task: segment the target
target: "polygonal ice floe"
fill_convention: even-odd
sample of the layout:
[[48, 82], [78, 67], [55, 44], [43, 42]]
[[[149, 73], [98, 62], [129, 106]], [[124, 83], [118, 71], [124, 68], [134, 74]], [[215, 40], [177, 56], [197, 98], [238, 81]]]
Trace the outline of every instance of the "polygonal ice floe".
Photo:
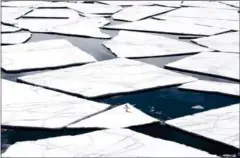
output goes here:
[[128, 104], [124, 104], [126, 105], [121, 105], [113, 108], [91, 117], [70, 125], [66, 127], [69, 128], [95, 128], [93, 127], [102, 128], [121, 128], [139, 125], [149, 124], [155, 122], [159, 122], [159, 120], [147, 115], [141, 111], [135, 108], [132, 105]]
[[181, 7], [181, 5], [182, 1], [164, 1], [160, 0], [162, 1], [151, 1], [152, 4], [157, 5], [165, 6], [172, 7], [177, 7], [175, 8]]
[[74, 65], [79, 64], [83, 64], [96, 61], [96, 59], [92, 56], [78, 48], [74, 46], [66, 40], [49, 40], [37, 42], [34, 42], [23, 44], [8, 46], [2, 46], [2, 68], [7, 71], [16, 71], [36, 69], [53, 68]]
[[68, 8], [69, 8], [73, 9], [82, 13], [89, 14], [111, 14], [115, 13], [120, 10], [122, 9], [122, 7], [114, 5], [105, 5], [97, 3], [92, 3], [94, 4], [88, 3], [68, 3]]
[[[80, 135], [72, 136], [64, 136], [33, 141], [18, 142], [8, 148], [6, 152], [1, 155], [4, 157], [50, 157], [54, 156], [55, 157], [217, 157], [208, 153], [197, 149], [173, 142], [161, 139], [157, 139], [128, 129], [111, 129], [109, 130], [103, 130]], [[23, 153], [24, 149], [28, 149], [28, 152], [24, 152]], [[177, 150], [177, 152], [170, 152], [174, 150]]]
[[218, 76], [228, 78], [239, 80], [240, 79], [239, 68], [239, 62], [240, 54], [234, 53], [214, 52], [204, 52], [177, 61], [166, 65], [166, 67], [182, 70], [194, 72], [196, 72]]
[[188, 90], [200, 91], [207, 92], [218, 93], [222, 94], [226, 94], [236, 96], [240, 96], [240, 86], [239, 84], [229, 83], [220, 82], [210, 81], [198, 80], [196, 81], [184, 84], [178, 87], [178, 88]]
[[24, 28], [30, 30], [31, 32], [46, 33], [53, 33], [67, 35], [76, 36], [80, 36], [98, 38], [108, 38], [112, 37], [107, 34], [103, 33], [102, 33], [98, 27], [100, 27], [110, 22], [106, 19], [102, 17], [78, 17], [80, 18], [66, 19], [34, 19], [28, 20], [30, 19], [25, 19], [15, 20], [12, 24], [18, 27]]
[[239, 15], [237, 11], [236, 10], [218, 9], [205, 8], [189, 7], [184, 7], [177, 9], [173, 11], [169, 12], [165, 14], [166, 16], [181, 17], [195, 18], [206, 19], [211, 19], [228, 20], [239, 21]]
[[41, 128], [52, 128], [50, 129], [62, 128], [71, 123], [75, 122], [78, 120], [93, 114], [104, 110], [110, 106], [107, 104], [98, 103], [75, 97], [73, 97], [60, 93], [44, 89], [45, 88], [36, 87], [24, 84], [16, 83], [11, 81], [3, 80], [2, 78], [2, 120], [1, 125], [8, 126], [18, 127]]
[[199, 135], [203, 136], [207, 138], [215, 140], [232, 146], [239, 148], [239, 104], [234, 104], [236, 105], [233, 105], [217, 109], [211, 110], [204, 112], [175, 119], [167, 121], [166, 122], [166, 123], [186, 131]]
[[152, 1], [131, 1], [127, 0], [129, 1], [98, 1], [101, 3], [111, 5], [126, 6], [141, 5], [154, 5], [150, 2]]
[[164, 12], [172, 10], [173, 8], [166, 7], [154, 6], [134, 6], [126, 8], [119, 12], [115, 13], [112, 17], [113, 19], [118, 20], [131, 21], [135, 21], [143, 19], [157, 14], [164, 13]]
[[8, 23], [19, 18], [24, 15], [31, 11], [32, 9], [24, 7], [1, 7], [2, 11], [2, 15], [1, 13], [2, 19], [1, 18], [2, 22]]
[[10, 44], [8, 45], [15, 44], [19, 44], [24, 43], [30, 39], [31, 37], [31, 33], [29, 32], [16, 32], [14, 33], [2, 33], [1, 36], [2, 37], [1, 44], [7, 45]]
[[136, 57], [143, 57], [164, 56], [169, 55], [186, 54], [195, 53], [209, 50], [209, 49], [199, 46], [195, 44], [188, 43], [177, 40], [162, 36], [150, 34], [148, 33], [143, 33], [131, 31], [120, 31], [119, 34], [109, 41], [103, 43], [103, 45], [110, 49], [111, 51], [119, 57], [127, 57], [131, 58]]
[[231, 33], [226, 33], [213, 36], [200, 38], [192, 40], [193, 41], [201, 45], [203, 45], [215, 50], [226, 52], [232, 52], [239, 53], [239, 44], [240, 46], [239, 37], [239, 32], [229, 32]]
[[156, 19], [162, 20], [177, 21], [187, 23], [197, 24], [200, 25], [213, 27], [225, 29], [232, 30], [239, 30], [239, 21], [222, 20], [216, 19], [210, 19], [196, 18], [182, 17], [168, 16], [164, 14], [163, 15], [159, 15], [154, 17]]
[[2, 2], [2, 6], [11, 7], [21, 7], [36, 8], [42, 7], [51, 8], [59, 8], [66, 7], [67, 2], [58, 2], [42, 1], [4, 1], [6, 2]]
[[211, 35], [227, 31], [229, 30], [218, 28], [214, 28], [206, 26], [203, 26], [192, 24], [182, 22], [170, 21], [161, 20], [151, 19], [146, 19], [144, 20], [130, 22], [122, 24], [112, 25], [108, 26], [104, 26], [103, 28], [108, 29], [124, 30], [141, 31], [149, 32], [166, 33], [179, 34], [198, 35]]
[[42, 4], [44, 4], [44, 1], [3, 1], [1, 5], [4, 7], [30, 7], [28, 8], [33, 7], [37, 7]]
[[236, 11], [236, 8], [226, 5], [222, 3], [220, 3], [216, 1], [183, 1], [182, 6], [191, 7], [196, 7], [205, 8], [220, 9], [235, 9]]
[[81, 95], [85, 97], [96, 97], [116, 94], [120, 93], [131, 92], [148, 89], [167, 86], [175, 85], [184, 83], [196, 80], [195, 78], [187, 76], [173, 72], [145, 63], [138, 61], [121, 58], [116, 58], [118, 59], [113, 59], [85, 65], [77, 67], [42, 73], [21, 77], [19, 78], [26, 82], [63, 91], [69, 93], [77, 95]]
[[239, 1], [221, 1], [219, 2], [225, 4], [239, 8], [240, 6], [240, 5]]
[[21, 28], [16, 27], [7, 25], [1, 24], [1, 33], [9, 33], [16, 32], [21, 30]]
[[75, 11], [68, 9], [34, 9], [33, 11], [25, 15], [24, 16], [24, 17], [31, 18], [78, 18], [79, 16], [79, 14]]

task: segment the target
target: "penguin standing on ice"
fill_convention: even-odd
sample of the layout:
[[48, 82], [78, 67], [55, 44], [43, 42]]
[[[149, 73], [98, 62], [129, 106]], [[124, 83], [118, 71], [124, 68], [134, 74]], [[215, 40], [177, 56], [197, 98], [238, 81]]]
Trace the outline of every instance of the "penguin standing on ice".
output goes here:
[[128, 104], [125, 104], [125, 111], [129, 113], [130, 111], [129, 112], [130, 107], [128, 107]]

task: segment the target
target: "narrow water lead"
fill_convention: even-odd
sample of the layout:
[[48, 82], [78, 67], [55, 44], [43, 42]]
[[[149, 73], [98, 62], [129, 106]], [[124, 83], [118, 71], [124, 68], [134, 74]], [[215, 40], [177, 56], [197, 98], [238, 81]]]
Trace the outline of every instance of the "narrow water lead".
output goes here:
[[[193, 147], [194, 148], [208, 152], [211, 154], [216, 155], [222, 156], [223, 155], [238, 155], [240, 152], [240, 150], [231, 146], [220, 143], [206, 138], [195, 135], [185, 132], [182, 131], [170, 126], [166, 125], [161, 125], [157, 123], [153, 123], [155, 124], [145, 125], [146, 126], [132, 127], [131, 129], [137, 132], [139, 132], [153, 137], [175, 142], [189, 146]], [[176, 151], [171, 151], [174, 152], [178, 152]]]

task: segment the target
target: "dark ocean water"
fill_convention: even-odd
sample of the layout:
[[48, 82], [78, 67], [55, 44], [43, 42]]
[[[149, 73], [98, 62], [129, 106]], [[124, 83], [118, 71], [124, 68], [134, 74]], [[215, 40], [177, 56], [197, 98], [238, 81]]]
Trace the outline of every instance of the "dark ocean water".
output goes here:
[[[144, 92], [134, 93], [123, 95], [117, 95], [107, 98], [95, 99], [95, 101], [108, 103], [114, 105], [129, 103], [133, 105], [151, 116], [164, 120], [171, 119], [216, 108], [224, 107], [236, 103], [240, 103], [240, 98], [224, 95], [180, 90], [175, 87], [167, 87]], [[234, 154], [240, 151], [230, 146], [193, 135], [179, 130], [169, 126], [156, 123], [156, 124], [147, 125], [139, 127], [132, 127], [133, 130], [150, 135], [154, 137], [173, 141], [207, 151], [213, 154], [221, 155], [224, 154]], [[41, 129], [5, 129], [7, 128], [1, 130], [1, 146], [2, 152], [8, 148], [12, 144], [19, 141], [34, 140], [65, 135], [73, 135], [85, 133], [93, 131], [98, 129], [61, 130], [59, 131], [53, 131]], [[99, 61], [111, 59], [116, 57], [101, 44], [105, 40], [89, 38], [73, 37], [57, 35], [41, 34], [34, 33], [29, 42], [51, 39], [59, 39], [61, 38], [69, 40], [71, 43], [92, 55]], [[141, 61], [161, 67], [168, 63], [187, 57], [188, 55], [180, 55], [182, 56], [163, 57], [149, 58], [135, 59]], [[38, 73], [44, 71], [34, 71], [32, 72], [11, 74], [2, 72], [2, 78], [10, 80], [16, 81], [17, 77], [23, 76], [25, 75]], [[180, 72], [183, 74], [187, 74], [201, 79], [217, 81], [234, 82], [230, 80], [207, 76], [208, 75], [199, 75], [191, 73], [186, 73]], [[102, 32], [112, 35], [117, 35], [118, 31], [103, 30]], [[205, 109], [195, 109], [191, 107], [201, 105]], [[163, 34], [166, 36], [173, 38], [178, 38], [178, 36]], [[112, 24], [117, 23], [116, 21], [111, 21]], [[190, 40], [184, 40], [188, 42]]]

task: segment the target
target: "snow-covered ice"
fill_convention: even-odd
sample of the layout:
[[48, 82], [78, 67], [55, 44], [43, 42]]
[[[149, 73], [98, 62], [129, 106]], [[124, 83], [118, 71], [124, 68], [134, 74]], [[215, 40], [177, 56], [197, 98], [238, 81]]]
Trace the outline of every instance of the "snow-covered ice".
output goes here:
[[205, 51], [210, 51], [207, 48], [199, 46], [195, 44], [184, 42], [170, 38], [159, 35], [154, 35], [149, 33], [145, 33], [130, 31], [120, 31], [119, 34], [112, 39], [103, 43], [104, 46], [108, 48], [115, 54], [119, 57], [126, 57], [130, 58], [137, 57], [144, 57], [163, 56], [174, 55], [195, 53]]
[[171, 120], [166, 121], [166, 123], [186, 131], [199, 135], [204, 136], [204, 137], [218, 141], [235, 147], [240, 148], [239, 145], [239, 104], [235, 104], [225, 107], [211, 110], [192, 115], [186, 116], [179, 118]]
[[232, 52], [239, 53], [239, 44], [240, 46], [239, 37], [239, 32], [228, 32], [230, 33], [226, 33], [213, 36], [200, 38], [192, 40], [193, 41], [201, 45], [207, 46], [208, 47], [212, 49], [224, 52]]
[[135, 21], [143, 19], [154, 15], [166, 12], [172, 10], [173, 8], [166, 7], [154, 6], [131, 6], [133, 7], [124, 8], [123, 10], [116, 13], [111, 17], [115, 20], [131, 21]]
[[70, 8], [74, 10], [78, 11], [85, 14], [113, 14], [121, 10], [122, 8], [121, 6], [111, 5], [107, 5], [96, 3], [90, 4], [92, 3], [68, 3], [68, 8]]
[[184, 7], [177, 9], [173, 11], [169, 12], [164, 15], [168, 16], [179, 17], [183, 17], [205, 19], [213, 19], [226, 20], [239, 21], [239, 12], [238, 14], [237, 10], [219, 9], [206, 8], [190, 7]]
[[67, 66], [75, 64], [83, 64], [97, 61], [94, 57], [87, 53], [76, 47], [66, 40], [62, 39], [57, 39], [55, 40], [46, 40], [37, 42], [33, 42], [22, 44], [7, 46], [2, 46], [2, 68], [7, 71], [17, 71], [24, 70], [39, 69], [59, 67], [63, 66]]
[[133, 106], [129, 104], [125, 104], [113, 108], [91, 117], [78, 122], [67, 126], [67, 128], [97, 128], [123, 128], [133, 126], [148, 124], [155, 122], [159, 122], [160, 121], [144, 113]]
[[[103, 130], [89, 133], [81, 135], [71, 136], [64, 136], [52, 138], [43, 139], [35, 141], [30, 141], [20, 142], [16, 143], [8, 148], [6, 152], [1, 155], [4, 157], [69, 157], [218, 157], [197, 149], [173, 142], [161, 139], [157, 139], [143, 134], [132, 131], [128, 129], [110, 129], [108, 130]], [[27, 149], [29, 151], [23, 153]], [[171, 152], [176, 150], [178, 152]]]
[[115, 59], [107, 60], [76, 67], [61, 69], [49, 72], [40, 73], [38, 74], [21, 77], [19, 79], [29, 83], [62, 91], [73, 94], [91, 98], [96, 97], [136, 91], [168, 86], [171, 86], [184, 83], [189, 82], [196, 80], [195, 78], [177, 73], [154, 66], [143, 62], [121, 58], [117, 58]]
[[30, 19], [32, 20], [26, 19], [22, 19], [13, 21], [12, 24], [13, 24], [18, 27], [27, 29], [32, 32], [43, 33], [53, 33], [67, 35], [76, 36], [80, 36], [98, 38], [105, 38], [107, 39], [111, 37], [110, 35], [101, 32], [99, 28], [100, 27], [106, 25], [110, 21], [102, 17], [78, 17], [80, 18], [64, 19]]
[[218, 82], [214, 81], [197, 80], [197, 81], [192, 82], [184, 84], [178, 87], [181, 89], [191, 90], [198, 91], [203, 91], [216, 93], [225, 94], [236, 96], [240, 96], [240, 86], [239, 84], [231, 83]]
[[103, 28], [108, 29], [122, 30], [141, 31], [149, 32], [162, 33], [182, 34], [193, 35], [213, 35], [219, 33], [228, 31], [229, 30], [219, 28], [215, 28], [211, 27], [198, 25], [175, 21], [165, 20], [148, 19], [144, 19], [144, 20], [137, 21], [120, 24], [112, 25], [108, 25], [103, 27]]
[[24, 16], [24, 17], [29, 18], [78, 18], [79, 16], [79, 15], [76, 11], [69, 9], [35, 9], [29, 13], [25, 15]]
[[12, 44], [19, 44], [24, 43], [30, 39], [31, 37], [31, 33], [29, 32], [15, 32], [13, 33], [2, 33], [1, 36], [2, 40], [1, 38], [1, 44], [6, 44], [4, 45], [9, 44], [9, 45]]
[[1, 33], [10, 33], [17, 32], [21, 30], [21, 28], [19, 28], [12, 26], [1, 24]]
[[233, 79], [240, 80], [239, 63], [240, 54], [236, 53], [216, 52], [204, 52], [197, 54], [174, 62], [166, 65], [166, 67], [168, 67], [181, 70], [185, 70], [193, 72], [198, 72], [200, 73], [213, 75]]
[[111, 105], [99, 103], [79, 98], [48, 90], [38, 87], [28, 85], [14, 82], [2, 79], [2, 119], [1, 125], [7, 126], [35, 128], [51, 128], [51, 129], [64, 127], [69, 124], [74, 122], [77, 120], [93, 114], [98, 112], [104, 110]]

